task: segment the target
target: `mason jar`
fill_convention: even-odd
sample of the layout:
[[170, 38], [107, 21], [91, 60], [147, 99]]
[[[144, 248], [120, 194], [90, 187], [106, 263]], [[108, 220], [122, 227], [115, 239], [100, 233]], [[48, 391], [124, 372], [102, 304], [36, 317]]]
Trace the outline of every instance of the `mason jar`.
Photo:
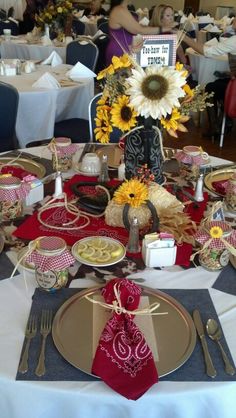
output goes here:
[[29, 187], [25, 184], [18, 178], [10, 175], [4, 174], [0, 178], [0, 221], [6, 221], [11, 220], [21, 216], [23, 212], [23, 201], [29, 191]]
[[51, 237], [40, 237], [33, 242], [34, 246], [32, 252], [28, 255], [26, 260], [34, 264], [35, 268], [35, 274], [36, 280], [40, 288], [50, 292], [56, 291], [66, 286], [68, 279], [68, 267], [73, 264], [75, 260], [67, 248], [65, 240], [59, 237], [53, 236]]
[[58, 137], [60, 138], [55, 138], [53, 141], [53, 147], [51, 144], [50, 148], [52, 153], [52, 161], [53, 169], [56, 171], [60, 171], [65, 172], [69, 170], [72, 166], [72, 161], [73, 155], [76, 150], [76, 145], [71, 143], [71, 139], [70, 138], [62, 137]]
[[202, 267], [203, 267], [207, 270], [212, 271], [220, 270], [228, 264], [229, 260], [230, 253], [229, 252], [226, 248], [222, 249], [212, 248], [206, 248], [200, 253], [199, 257], [199, 261]]

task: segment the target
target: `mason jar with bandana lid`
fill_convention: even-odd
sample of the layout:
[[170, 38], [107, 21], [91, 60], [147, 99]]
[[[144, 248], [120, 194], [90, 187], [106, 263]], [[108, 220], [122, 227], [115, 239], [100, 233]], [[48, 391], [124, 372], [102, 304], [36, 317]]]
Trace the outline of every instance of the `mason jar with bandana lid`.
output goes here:
[[25, 198], [26, 198], [30, 191], [30, 184], [23, 182], [18, 178], [8, 174], [0, 175], [0, 221], [7, 221], [21, 216], [23, 212], [23, 202]]
[[77, 150], [77, 148], [76, 144], [72, 144], [70, 138], [64, 137], [57, 137], [59, 138], [54, 138], [49, 145], [49, 149], [51, 150], [52, 154], [52, 159], [53, 169], [56, 171], [61, 171], [65, 172], [69, 170], [72, 166], [72, 159], [74, 154]]

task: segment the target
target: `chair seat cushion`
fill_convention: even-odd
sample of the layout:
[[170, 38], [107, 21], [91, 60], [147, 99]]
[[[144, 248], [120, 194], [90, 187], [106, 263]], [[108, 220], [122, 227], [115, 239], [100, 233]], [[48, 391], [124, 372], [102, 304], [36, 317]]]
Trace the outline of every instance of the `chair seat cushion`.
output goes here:
[[54, 136], [57, 137], [67, 137], [71, 138], [72, 142], [75, 143], [82, 143], [87, 142], [90, 140], [89, 129], [89, 124], [88, 120], [77, 118], [73, 118], [71, 119], [65, 120], [55, 123], [54, 130]]

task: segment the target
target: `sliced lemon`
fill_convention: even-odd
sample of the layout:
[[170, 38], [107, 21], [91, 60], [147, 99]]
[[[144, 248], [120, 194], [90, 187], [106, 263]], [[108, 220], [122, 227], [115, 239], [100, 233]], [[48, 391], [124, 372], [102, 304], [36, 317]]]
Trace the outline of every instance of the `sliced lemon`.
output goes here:
[[77, 252], [80, 253], [86, 251], [88, 247], [87, 244], [86, 244], [82, 242], [78, 244], [77, 248]]
[[81, 257], [85, 259], [89, 259], [90, 261], [91, 257], [92, 256], [95, 254], [95, 249], [91, 247], [89, 247], [79, 255], [81, 256]]
[[98, 250], [103, 250], [107, 248], [108, 244], [106, 240], [101, 238], [96, 238], [89, 241], [89, 246], [90, 246]]
[[105, 263], [109, 261], [110, 259], [111, 261], [111, 254], [107, 251], [103, 251], [101, 255], [102, 256], [100, 256], [95, 260], [100, 263]]
[[116, 250], [118, 245], [115, 243], [109, 242], [107, 247], [106, 250], [107, 251], [109, 251], [111, 253]]
[[98, 258], [100, 258], [102, 255], [102, 251], [100, 250], [94, 250], [94, 254], [91, 255], [90, 258], [91, 261], [96, 262]]
[[111, 253], [112, 258], [115, 258], [121, 256], [123, 253], [123, 248], [121, 246], [117, 245], [116, 246], [116, 247]]

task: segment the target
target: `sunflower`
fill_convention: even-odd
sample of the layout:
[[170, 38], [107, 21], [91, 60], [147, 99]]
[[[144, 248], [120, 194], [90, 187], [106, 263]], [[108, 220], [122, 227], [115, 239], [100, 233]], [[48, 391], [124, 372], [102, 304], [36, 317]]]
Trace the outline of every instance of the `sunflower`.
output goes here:
[[140, 182], [140, 181], [136, 179], [132, 179], [128, 181], [125, 181], [118, 189], [114, 194], [114, 201], [118, 204], [124, 204], [128, 203], [131, 207], [135, 207], [136, 208], [143, 204], [145, 204], [148, 198], [148, 189], [146, 185], [146, 184]]
[[118, 97], [116, 102], [113, 104], [111, 112], [111, 121], [112, 125], [117, 127], [121, 130], [123, 131], [127, 131], [134, 127], [137, 123], [136, 118], [137, 114], [129, 103], [129, 98], [125, 95], [121, 95], [123, 96]]
[[131, 67], [132, 63], [131, 59], [128, 54], [124, 54], [124, 55], [120, 57], [114, 56], [113, 56], [112, 60], [112, 64], [115, 70], [123, 68], [127, 68]]
[[108, 143], [110, 138], [110, 134], [113, 130], [111, 125], [110, 124], [109, 112], [105, 109], [100, 109], [97, 113], [95, 120], [96, 126], [94, 130], [96, 140], [100, 141], [102, 143]]
[[134, 107], [138, 114], [146, 118], [150, 116], [155, 119], [160, 119], [167, 116], [167, 114], [171, 114], [173, 107], [180, 107], [179, 99], [185, 96], [185, 93], [182, 87], [186, 83], [186, 79], [181, 72], [169, 67], [158, 67], [157, 65], [148, 67], [144, 71], [142, 68], [132, 69], [132, 75], [127, 80], [130, 87], [127, 88], [127, 92], [130, 96], [130, 102]]
[[217, 226], [213, 226], [212, 228], [211, 226], [210, 233], [211, 238], [216, 239], [222, 238], [220, 237], [223, 235], [223, 231], [221, 227]]
[[97, 80], [99, 80], [105, 78], [109, 75], [113, 75], [115, 71], [113, 66], [111, 63], [109, 66], [99, 72], [97, 76]]
[[170, 135], [174, 137], [178, 137], [176, 131], [187, 132], [187, 128], [181, 123], [183, 123], [189, 120], [189, 116], [184, 116], [179, 112], [177, 108], [174, 108], [171, 115], [165, 119], [163, 117], [161, 120], [161, 124], [167, 131]]

